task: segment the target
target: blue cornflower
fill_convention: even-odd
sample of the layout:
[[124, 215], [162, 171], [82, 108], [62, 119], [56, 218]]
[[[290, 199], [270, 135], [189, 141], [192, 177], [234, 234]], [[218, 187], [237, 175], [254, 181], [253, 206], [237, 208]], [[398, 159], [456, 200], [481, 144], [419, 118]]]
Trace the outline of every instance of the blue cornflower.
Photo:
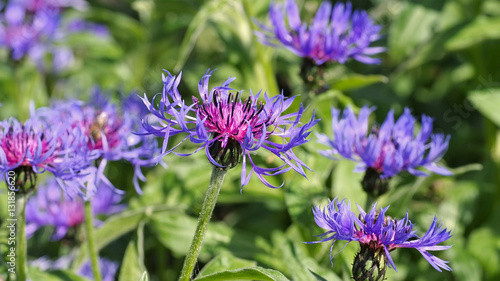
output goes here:
[[55, 123], [65, 120], [71, 127], [80, 129], [87, 138], [85, 145], [89, 150], [98, 155], [99, 162], [96, 174], [90, 174], [86, 179], [87, 185], [86, 189], [87, 193], [86, 198], [92, 196], [101, 181], [107, 185], [114, 186], [104, 174], [108, 161], [116, 161], [123, 160], [131, 163], [134, 167], [133, 183], [138, 193], [142, 193], [139, 184], [138, 180], [146, 181], [141, 169], [143, 167], [156, 165], [161, 151], [155, 138], [151, 136], [140, 135], [134, 134], [140, 129], [140, 122], [136, 114], [141, 114], [137, 109], [139, 105], [144, 107], [139, 97], [135, 97], [135, 102], [128, 99], [126, 104], [119, 107], [113, 104], [96, 88], [93, 93], [91, 101], [87, 103], [78, 100], [54, 101], [51, 107], [47, 110], [55, 113], [51, 122]]
[[65, 181], [70, 188], [78, 189], [79, 182], [79, 177], [91, 173], [93, 169], [90, 165], [92, 161], [96, 159], [97, 155], [80, 144], [86, 139], [82, 132], [79, 128], [73, 128], [63, 121], [57, 124], [46, 122], [45, 118], [51, 115], [48, 113], [40, 114], [39, 109], [36, 112], [32, 103], [31, 110], [31, 117], [23, 123], [20, 122], [14, 118], [7, 119], [0, 122], [0, 173], [2, 178], [9, 171], [21, 171], [26, 173], [24, 180], [19, 178], [17, 182], [18, 187], [23, 188], [26, 179], [34, 181], [31, 175], [46, 172], [52, 173], [60, 182]]
[[[83, 223], [84, 219], [84, 201], [72, 189], [67, 189], [63, 191], [57, 182], [54, 178], [50, 178], [46, 183], [38, 187], [35, 195], [30, 198], [26, 207], [26, 233], [27, 237], [31, 237], [36, 230], [44, 226], [54, 226], [55, 232], [52, 238], [54, 240], [58, 240], [64, 237], [69, 229], [77, 226]], [[92, 209], [94, 215], [110, 215], [122, 211], [127, 206], [119, 203], [123, 196], [119, 194], [111, 187], [101, 183], [98, 187], [91, 203]]]
[[380, 211], [376, 210], [376, 202], [368, 214], [358, 204], [359, 216], [352, 212], [350, 204], [343, 200], [339, 202], [336, 198], [324, 207], [320, 205], [313, 208], [313, 215], [318, 226], [328, 231], [318, 236], [323, 238], [322, 240], [308, 243], [318, 243], [333, 240], [332, 245], [337, 240], [342, 240], [347, 241], [346, 245], [352, 241], [356, 241], [360, 243], [362, 250], [368, 250], [374, 252], [378, 252], [387, 259], [389, 265], [397, 271], [396, 267], [389, 253], [398, 248], [416, 248], [428, 262], [437, 270], [441, 272], [441, 268], [450, 271], [452, 269], [446, 264], [449, 263], [429, 253], [428, 251], [439, 251], [448, 249], [452, 246], [439, 246], [439, 244], [449, 239], [451, 236], [450, 232], [440, 224], [438, 225], [436, 216], [433, 221], [427, 232], [421, 237], [417, 236], [413, 228], [414, 226], [408, 218], [408, 212], [402, 220], [393, 219], [385, 215], [388, 208], [380, 208]]
[[[301, 126], [300, 119], [304, 111], [302, 104], [298, 112], [290, 113], [282, 116], [283, 112], [290, 107], [295, 97], [286, 99], [283, 94], [271, 97], [264, 94], [265, 104], [257, 101], [261, 91], [254, 95], [250, 89], [250, 96], [243, 101], [239, 92], [230, 93], [231, 89], [228, 85], [236, 78], [230, 78], [219, 86], [208, 91], [208, 84], [211, 73], [210, 69], [201, 79], [199, 83], [199, 93], [201, 97], [201, 102], [194, 96], [192, 105], [186, 105], [177, 88], [180, 82], [182, 73], [177, 77], [167, 72], [167, 76], [163, 75], [163, 92], [156, 95], [150, 103], [145, 95], [143, 100], [154, 117], [143, 121], [144, 128], [151, 134], [164, 138], [163, 149], [163, 155], [171, 153], [181, 156], [188, 156], [204, 148], [208, 158], [213, 165], [223, 168], [232, 168], [242, 161], [241, 186], [247, 185], [253, 172], [267, 187], [274, 187], [263, 177], [280, 174], [292, 169], [305, 176], [303, 167], [308, 168], [293, 152], [292, 148], [308, 142], [309, 130], [319, 121], [313, 116], [309, 122]], [[285, 162], [282, 166], [274, 168], [265, 168], [259, 167], [254, 163], [251, 154], [261, 148], [268, 150]], [[171, 137], [178, 134], [186, 134], [182, 142], [188, 139], [198, 147], [193, 153], [183, 154], [173, 152], [180, 143], [167, 150], [168, 143]], [[251, 164], [251, 169], [247, 176], [246, 168], [247, 160]], [[148, 122], [154, 122], [153, 126]], [[276, 143], [274, 138], [279, 139]]]
[[[330, 2], [326, 1], [321, 4], [314, 18], [313, 22], [309, 25], [301, 22], [297, 5], [294, 0], [287, 0], [285, 4], [276, 4], [272, 2], [269, 9], [269, 15], [272, 28], [267, 27], [263, 24], [257, 23], [263, 32], [255, 32], [259, 39], [264, 44], [274, 46], [282, 45], [300, 57], [310, 58], [318, 65], [331, 61], [335, 62], [344, 63], [351, 58], [367, 64], [377, 64], [380, 60], [369, 56], [383, 52], [385, 49], [381, 47], [370, 47], [371, 43], [380, 38], [379, 32], [382, 26], [375, 25], [365, 11], [352, 10], [351, 2], [334, 4], [333, 10]], [[285, 19], [285, 13], [288, 19], [288, 27]]]
[[416, 168], [421, 167], [441, 175], [453, 175], [446, 168], [438, 166], [436, 163], [448, 149], [449, 137], [442, 134], [432, 134], [433, 119], [423, 114], [421, 129], [415, 137], [414, 135], [415, 119], [407, 107], [396, 123], [392, 109], [388, 114], [380, 128], [374, 127], [368, 132], [368, 116], [376, 109], [363, 106], [357, 118], [350, 107], [345, 109], [341, 118], [339, 110], [332, 108], [332, 126], [334, 138], [330, 139], [325, 134], [317, 134], [319, 143], [329, 146], [330, 150], [319, 151], [323, 155], [330, 158], [335, 155], [340, 155], [348, 159], [360, 162], [354, 171], [371, 171], [384, 178], [389, 178], [403, 171], [407, 171], [415, 176], [425, 176], [428, 174]]

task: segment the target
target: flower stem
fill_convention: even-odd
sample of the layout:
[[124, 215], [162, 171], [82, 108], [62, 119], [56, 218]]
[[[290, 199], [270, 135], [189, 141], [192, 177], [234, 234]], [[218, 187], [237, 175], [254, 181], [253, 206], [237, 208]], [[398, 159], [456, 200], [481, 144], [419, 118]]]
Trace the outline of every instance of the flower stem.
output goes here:
[[373, 204], [376, 202], [377, 198], [372, 195], [368, 193], [366, 193], [367, 197], [366, 196], [365, 208], [365, 212], [369, 212], [371, 209]]
[[189, 281], [190, 279], [200, 251], [202, 242], [204, 236], [213, 211], [227, 170], [219, 168], [214, 166], [208, 188], [199, 217], [198, 224], [188, 253], [185, 259], [182, 271], [180, 276], [179, 281]]
[[16, 194], [17, 224], [17, 255], [18, 259], [17, 266], [17, 281], [25, 281], [27, 278], [27, 248], [26, 231], [25, 227], [26, 225], [25, 216], [26, 204], [32, 192], [32, 188], [25, 193], [20, 192]]
[[85, 208], [84, 206], [85, 214], [85, 223], [89, 248], [89, 252], [91, 261], [91, 266], [95, 281], [102, 281], [98, 261], [98, 253], [95, 246], [93, 230], [93, 223], [92, 208], [90, 199], [85, 202]]

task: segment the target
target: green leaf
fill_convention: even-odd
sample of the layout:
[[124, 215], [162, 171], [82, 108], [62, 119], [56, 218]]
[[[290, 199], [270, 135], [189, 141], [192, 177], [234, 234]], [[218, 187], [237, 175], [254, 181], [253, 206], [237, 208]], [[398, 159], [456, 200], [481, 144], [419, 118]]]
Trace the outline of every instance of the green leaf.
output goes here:
[[343, 159], [340, 159], [334, 171], [332, 185], [332, 191], [331, 198], [338, 197], [339, 200], [343, 200], [345, 198], [349, 200], [353, 203], [357, 203], [363, 206], [366, 200], [366, 194], [363, 190], [361, 184], [364, 174], [360, 173], [353, 172], [356, 165], [356, 162]]
[[500, 126], [500, 110], [497, 108], [500, 103], [500, 88], [488, 88], [486, 89], [482, 89], [473, 91], [468, 95], [468, 99], [472, 102], [473, 106], [482, 114], [493, 122], [498, 126]]
[[372, 84], [381, 82], [384, 83], [388, 83], [388, 77], [381, 75], [362, 75], [356, 74], [343, 78], [334, 84], [333, 88], [340, 91], [347, 91], [368, 86]]
[[[150, 206], [139, 209], [125, 211], [108, 218], [101, 227], [95, 230], [94, 235], [95, 235], [96, 247], [98, 251], [119, 237], [137, 228], [137, 227], [142, 220], [148, 220], [150, 216], [156, 213], [162, 213], [177, 212], [179, 208], [175, 208], [162, 205], [164, 206]], [[78, 269], [84, 261], [88, 259], [88, 243], [84, 243], [80, 246], [80, 250], [73, 263], [73, 269]]]
[[253, 280], [276, 281], [285, 281], [289, 280], [283, 274], [278, 271], [255, 266], [252, 267], [247, 267], [235, 270], [228, 270], [220, 272], [215, 273], [210, 275], [194, 279], [197, 281], [213, 281], [236, 280]]
[[50, 281], [90, 281], [89, 279], [80, 276], [72, 272], [65, 270], [50, 270], [48, 271], [42, 270], [36, 267], [28, 267], [28, 278], [33, 281], [37, 280]]
[[227, 270], [234, 270], [246, 267], [256, 266], [256, 262], [238, 258], [233, 256], [230, 253], [224, 252], [219, 255], [213, 259], [206, 265], [203, 268], [197, 276], [199, 278]]
[[[193, 235], [194, 235], [197, 223], [197, 219], [181, 213], [178, 214], [158, 215], [153, 216], [151, 226], [159, 241], [166, 247], [172, 250], [174, 254], [180, 257], [185, 255], [189, 249]], [[223, 249], [224, 245], [228, 245], [232, 238], [234, 232], [231, 228], [221, 223], [216, 223], [210, 222], [204, 238], [203, 245], [199, 258], [202, 260], [207, 260], [211, 253], [217, 252]]]
[[390, 35], [388, 39], [389, 51], [390, 57], [397, 62], [401, 61], [408, 55], [412, 53], [415, 49], [417, 47], [431, 38], [433, 34], [433, 29], [439, 18], [439, 13], [433, 9], [427, 8], [422, 5], [405, 2], [406, 3], [401, 3], [402, 10], [394, 21], [390, 26]]
[[122, 263], [119, 278], [120, 281], [134, 281], [140, 279], [144, 272], [146, 274], [146, 269], [143, 263], [144, 257], [143, 241], [144, 239], [144, 222], [142, 221], [139, 226], [137, 230], [136, 236], [133, 240], [129, 242]]
[[227, 0], [217, 0], [213, 1], [208, 1], [200, 8], [198, 12], [192, 20], [186, 32], [180, 48], [181, 52], [178, 57], [177, 63], [174, 68], [174, 72], [178, 72], [182, 69], [190, 54], [198, 38], [203, 30], [207, 25], [208, 20], [218, 14], [222, 13], [229, 7], [232, 2]]
[[451, 38], [448, 41], [445, 46], [447, 50], [451, 51], [455, 51], [460, 50], [471, 47], [471, 46], [481, 44], [485, 41], [490, 40], [500, 39], [500, 18], [495, 18], [479, 17], [464, 27], [456, 34]]

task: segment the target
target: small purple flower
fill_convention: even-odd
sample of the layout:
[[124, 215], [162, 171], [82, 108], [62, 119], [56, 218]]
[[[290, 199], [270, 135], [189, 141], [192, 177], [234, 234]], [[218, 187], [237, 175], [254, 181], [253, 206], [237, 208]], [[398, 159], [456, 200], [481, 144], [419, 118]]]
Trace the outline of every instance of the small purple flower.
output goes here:
[[[352, 10], [351, 2], [343, 3], [339, 2], [332, 8], [330, 1], [324, 1], [320, 6], [311, 25], [302, 23], [299, 14], [299, 10], [294, 0], [287, 0], [285, 5], [272, 2], [269, 9], [269, 15], [272, 28], [267, 27], [263, 24], [257, 23], [263, 32], [255, 32], [259, 39], [264, 45], [277, 46], [282, 45], [297, 55], [311, 59], [318, 65], [331, 61], [335, 62], [344, 63], [351, 58], [367, 64], [381, 63], [379, 59], [374, 58], [370, 56], [383, 52], [386, 48], [378, 47], [370, 47], [371, 43], [380, 38], [379, 32], [382, 26], [375, 25], [366, 11]], [[288, 27], [285, 20], [285, 13], [288, 19]]]
[[328, 231], [318, 236], [323, 238], [322, 240], [308, 243], [318, 243], [333, 240], [332, 245], [337, 240], [342, 240], [347, 241], [347, 244], [353, 241], [359, 242], [361, 246], [376, 251], [382, 252], [388, 260], [390, 266], [397, 271], [396, 267], [389, 253], [398, 248], [416, 248], [428, 262], [437, 270], [441, 272], [441, 269], [451, 271], [447, 261], [442, 260], [427, 251], [439, 251], [448, 249], [452, 246], [439, 246], [439, 244], [447, 240], [451, 237], [450, 231], [437, 224], [437, 218], [435, 217], [428, 231], [421, 237], [417, 236], [413, 230], [414, 225], [408, 218], [408, 212], [402, 220], [393, 219], [385, 215], [388, 207], [377, 210], [375, 203], [368, 214], [358, 205], [359, 213], [359, 218], [355, 213], [351, 211], [350, 203], [347, 204], [343, 199], [340, 203], [336, 198], [325, 206], [316, 206], [313, 210], [314, 217], [317, 225]]
[[[274, 187], [264, 177], [283, 173], [292, 169], [305, 176], [303, 167], [308, 168], [293, 152], [292, 148], [308, 142], [309, 129], [318, 122], [313, 116], [309, 122], [300, 127], [300, 119], [304, 111], [302, 104], [298, 112], [281, 115], [292, 104], [294, 97], [286, 99], [283, 95], [271, 97], [264, 94], [265, 104], [257, 101], [261, 93], [253, 94], [251, 90], [249, 97], [242, 101], [240, 92], [230, 93], [231, 89], [228, 85], [236, 78], [230, 78], [218, 87], [208, 90], [208, 84], [211, 73], [210, 69], [201, 79], [199, 83], [199, 93], [201, 97], [201, 102], [194, 96], [192, 105], [186, 105], [177, 88], [180, 82], [181, 74], [177, 77], [167, 72], [167, 76], [163, 75], [163, 92], [155, 96], [150, 104], [146, 96], [142, 99], [154, 117], [143, 121], [144, 128], [151, 134], [164, 138], [163, 149], [163, 154], [173, 153], [180, 156], [188, 156], [204, 148], [208, 158], [213, 165], [223, 168], [232, 168], [242, 161], [241, 186], [248, 184], [250, 177], [254, 172], [267, 187]], [[282, 166], [275, 168], [264, 168], [256, 166], [250, 154], [260, 148], [268, 150], [285, 162]], [[170, 137], [181, 133], [186, 135], [181, 143], [188, 139], [198, 147], [193, 153], [183, 154], [173, 152], [180, 143], [167, 150]], [[252, 169], [247, 176], [246, 169], [247, 159], [250, 163]], [[276, 137], [282, 139], [276, 142], [272, 140]], [[147, 122], [155, 121], [153, 125]], [[155, 98], [160, 97], [159, 101]]]
[[[62, 190], [54, 178], [50, 178], [45, 184], [37, 188], [37, 193], [29, 199], [26, 208], [26, 232], [28, 237], [31, 237], [36, 230], [44, 226], [54, 226], [55, 232], [51, 239], [58, 240], [64, 237], [69, 229], [80, 225], [84, 220], [84, 202], [81, 197], [71, 190]], [[110, 215], [121, 211], [127, 206], [118, 204], [123, 196], [119, 194], [111, 187], [102, 183], [97, 189], [92, 201], [91, 200], [92, 210], [94, 215]]]
[[421, 129], [415, 137], [414, 135], [415, 119], [408, 108], [405, 108], [403, 115], [395, 122], [392, 109], [388, 114], [380, 128], [374, 127], [368, 132], [368, 116], [376, 109], [365, 106], [360, 111], [357, 118], [351, 108], [346, 108], [340, 118], [340, 110], [332, 108], [332, 126], [334, 138], [330, 139], [326, 135], [317, 134], [319, 143], [329, 146], [330, 150], [319, 151], [323, 155], [330, 158], [338, 154], [348, 159], [360, 162], [354, 171], [372, 171], [384, 178], [390, 178], [404, 170], [416, 176], [426, 176], [427, 173], [416, 169], [421, 167], [441, 175], [453, 175], [446, 168], [438, 166], [436, 163], [448, 149], [449, 137], [442, 134], [432, 134], [432, 118], [423, 115]]
[[[49, 110], [55, 112], [52, 116], [52, 123], [56, 123], [63, 119], [73, 128], [79, 128], [87, 138], [85, 145], [89, 150], [98, 155], [99, 163], [95, 179], [88, 179], [87, 194], [87, 198], [93, 194], [95, 189], [101, 181], [110, 186], [114, 186], [103, 173], [108, 161], [115, 161], [124, 160], [130, 162], [134, 167], [134, 175], [133, 182], [138, 193], [141, 193], [138, 180], [145, 181], [145, 177], [141, 171], [141, 167], [148, 166], [155, 166], [158, 162], [157, 158], [160, 153], [156, 139], [151, 136], [138, 135], [134, 133], [140, 126], [139, 119], [134, 114], [134, 110], [129, 110], [131, 103], [127, 98], [127, 103], [120, 108], [113, 104], [96, 88], [93, 94], [92, 100], [88, 103], [76, 100], [64, 101], [55, 101]], [[136, 97], [136, 104], [144, 105], [140, 103], [140, 99]]]

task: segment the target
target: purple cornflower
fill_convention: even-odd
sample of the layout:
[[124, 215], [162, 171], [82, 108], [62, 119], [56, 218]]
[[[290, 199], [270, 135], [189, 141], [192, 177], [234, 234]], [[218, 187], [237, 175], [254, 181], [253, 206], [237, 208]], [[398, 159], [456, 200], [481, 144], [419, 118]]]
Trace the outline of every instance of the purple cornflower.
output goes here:
[[[37, 188], [37, 193], [29, 199], [26, 208], [26, 232], [28, 237], [31, 237], [36, 230], [44, 226], [53, 226], [55, 230], [52, 240], [58, 240], [64, 237], [69, 229], [80, 225], [84, 220], [84, 202], [80, 196], [75, 196], [78, 194], [70, 189], [63, 191], [57, 182], [54, 178], [50, 178], [45, 184]], [[121, 211], [127, 206], [118, 204], [123, 196], [119, 194], [111, 187], [102, 183], [98, 187], [91, 203], [92, 209], [94, 215], [110, 215]]]
[[403, 170], [417, 176], [425, 176], [428, 174], [416, 168], [421, 167], [441, 175], [453, 175], [446, 168], [438, 166], [436, 163], [448, 149], [449, 137], [442, 134], [432, 134], [432, 127], [433, 119], [423, 114], [421, 129], [415, 137], [414, 135], [415, 119], [408, 108], [405, 108], [403, 115], [395, 122], [392, 109], [388, 114], [380, 128], [374, 126], [368, 134], [368, 116], [376, 109], [363, 106], [357, 118], [350, 107], [344, 110], [341, 119], [339, 110], [332, 108], [332, 126], [334, 138], [330, 139], [326, 135], [317, 134], [319, 143], [329, 146], [331, 150], [319, 151], [323, 155], [330, 158], [338, 154], [348, 159], [360, 162], [354, 171], [371, 171], [384, 178], [391, 178]]
[[416, 248], [428, 262], [437, 270], [441, 272], [441, 268], [450, 271], [452, 270], [447, 264], [448, 262], [440, 259], [427, 251], [439, 251], [448, 249], [452, 246], [437, 246], [451, 237], [450, 231], [437, 224], [437, 218], [435, 217], [428, 231], [421, 237], [417, 236], [413, 230], [414, 225], [408, 218], [408, 212], [402, 220], [393, 219], [385, 215], [388, 207], [376, 211], [376, 202], [368, 214], [358, 205], [359, 213], [359, 217], [351, 211], [350, 201], [347, 205], [343, 199], [340, 203], [336, 198], [325, 206], [316, 206], [313, 210], [314, 217], [317, 225], [328, 231], [318, 236], [323, 240], [305, 243], [318, 243], [333, 240], [332, 245], [337, 240], [342, 240], [347, 241], [346, 245], [352, 241], [356, 241], [360, 243], [362, 249], [368, 249], [374, 252], [379, 252], [387, 258], [389, 265], [397, 271], [396, 267], [389, 253], [398, 248]]
[[[208, 83], [212, 72], [209, 69], [199, 82], [199, 93], [201, 97], [201, 102], [194, 96], [192, 105], [186, 105], [177, 88], [180, 82], [182, 73], [177, 77], [167, 72], [167, 76], [162, 75], [164, 87], [163, 92], [156, 95], [150, 104], [145, 94], [143, 100], [149, 110], [157, 118], [149, 118], [149, 122], [154, 120], [155, 125], [150, 125], [147, 120], [143, 120], [143, 125], [148, 133], [164, 138], [163, 149], [163, 154], [173, 153], [180, 156], [188, 156], [204, 148], [208, 159], [213, 165], [223, 168], [232, 168], [242, 161], [241, 186], [248, 184], [250, 177], [254, 172], [267, 187], [274, 187], [264, 177], [283, 173], [292, 169], [305, 176], [303, 167], [308, 168], [293, 152], [291, 149], [308, 141], [309, 129], [318, 122], [313, 116], [309, 122], [300, 127], [299, 121], [305, 109], [301, 106], [299, 111], [281, 116], [284, 111], [291, 105], [295, 97], [286, 99], [282, 94], [270, 98], [264, 93], [265, 104], [257, 101], [261, 93], [253, 94], [251, 90], [249, 97], [242, 101], [240, 92], [230, 93], [231, 89], [228, 85], [236, 78], [229, 78], [220, 86], [208, 91]], [[268, 150], [285, 162], [282, 166], [274, 168], [264, 168], [256, 166], [250, 154], [260, 148]], [[193, 153], [185, 154], [173, 152], [180, 143], [167, 150], [169, 138], [180, 133], [187, 134], [181, 142], [188, 139], [198, 147]], [[247, 177], [246, 168], [247, 159], [250, 163], [251, 169]], [[157, 96], [160, 96], [159, 103], [154, 104]], [[281, 138], [276, 142], [272, 141], [274, 137]]]
[[[263, 32], [255, 32], [262, 44], [273, 46], [282, 45], [300, 57], [310, 58], [318, 65], [331, 61], [335, 62], [344, 63], [351, 58], [367, 64], [373, 64], [380, 63], [380, 60], [369, 56], [383, 52], [386, 48], [369, 46], [372, 42], [380, 38], [379, 32], [382, 26], [375, 25], [366, 11], [352, 10], [351, 2], [343, 3], [339, 2], [332, 8], [330, 1], [324, 1], [320, 6], [311, 25], [302, 23], [299, 14], [299, 10], [294, 0], [287, 0], [285, 5], [272, 2], [269, 9], [269, 15], [272, 27], [270, 28], [261, 23], [257, 23]], [[285, 13], [288, 19], [288, 27], [285, 21]]]
[[112, 187], [111, 183], [103, 173], [108, 161], [115, 161], [124, 160], [131, 163], [134, 167], [134, 171], [133, 183], [138, 193], [141, 193], [138, 180], [145, 181], [145, 177], [141, 171], [141, 167], [148, 166], [155, 166], [158, 162], [157, 157], [160, 153], [156, 139], [151, 136], [138, 135], [134, 133], [140, 126], [139, 120], [135, 114], [141, 113], [137, 109], [138, 105], [144, 106], [137, 96], [135, 102], [136, 108], [133, 107], [131, 101], [127, 99], [127, 103], [119, 108], [113, 104], [96, 88], [93, 94], [92, 99], [88, 104], [78, 100], [62, 101], [55, 101], [49, 110], [54, 112], [52, 122], [55, 123], [65, 120], [73, 128], [79, 128], [87, 138], [87, 142], [85, 144], [89, 150], [98, 155], [99, 161], [97, 172], [94, 179], [90, 178], [88, 181], [87, 192], [87, 198], [93, 194], [96, 187], [101, 181]]
[[96, 155], [92, 153], [85, 147], [81, 146], [82, 141], [85, 137], [79, 129], [69, 127], [66, 123], [54, 124], [47, 123], [37, 110], [36, 112], [32, 104], [31, 111], [31, 117], [23, 123], [13, 118], [6, 120], [0, 121], [0, 171], [2, 178], [6, 172], [13, 170], [20, 170], [24, 171], [27, 178], [22, 182], [22, 179], [18, 179], [17, 185], [23, 187], [28, 178], [33, 183], [32, 172], [37, 173], [50, 172], [61, 181], [66, 181], [69, 186], [76, 189], [77, 182], [73, 182], [77, 177], [77, 173], [82, 173], [82, 175], [91, 171], [90, 163], [94, 160]]

